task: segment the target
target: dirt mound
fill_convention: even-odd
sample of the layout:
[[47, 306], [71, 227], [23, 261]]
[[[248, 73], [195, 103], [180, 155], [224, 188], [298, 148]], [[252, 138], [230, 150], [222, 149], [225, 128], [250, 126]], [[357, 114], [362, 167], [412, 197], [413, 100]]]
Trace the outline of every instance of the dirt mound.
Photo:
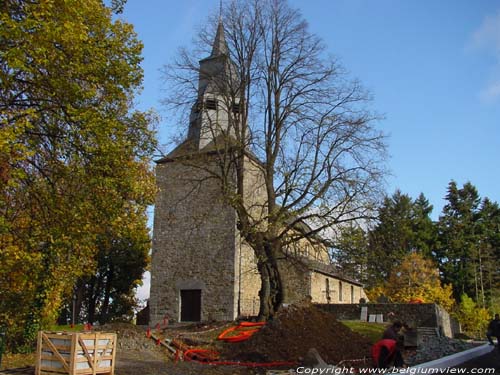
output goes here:
[[223, 356], [227, 358], [245, 361], [302, 361], [310, 348], [315, 348], [327, 363], [334, 364], [347, 359], [359, 359], [369, 356], [371, 344], [368, 339], [354, 332], [336, 320], [334, 315], [318, 308], [309, 303], [303, 303], [281, 309], [275, 317], [249, 340], [241, 343], [225, 344], [223, 348]]
[[97, 331], [110, 332], [115, 332], [117, 335], [117, 349], [147, 351], [160, 351], [161, 349], [155, 345], [155, 342], [149, 338], [147, 338], [145, 330], [138, 326], [127, 323], [111, 323], [101, 326], [95, 326], [93, 329]]

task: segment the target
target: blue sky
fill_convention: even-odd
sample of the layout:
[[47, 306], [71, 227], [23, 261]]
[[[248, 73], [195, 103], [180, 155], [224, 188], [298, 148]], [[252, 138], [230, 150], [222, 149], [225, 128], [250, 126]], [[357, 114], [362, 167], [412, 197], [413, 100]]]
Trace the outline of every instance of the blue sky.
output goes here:
[[[452, 178], [460, 184], [470, 181], [477, 187], [481, 196], [500, 201], [500, 92], [500, 2], [492, 0], [412, 0], [290, 0], [291, 5], [300, 9], [312, 32], [324, 39], [330, 52], [340, 59], [353, 78], [358, 78], [374, 96], [373, 108], [386, 117], [377, 126], [388, 135], [389, 167], [392, 174], [387, 179], [387, 191], [390, 195], [398, 188], [415, 198], [422, 191], [434, 206], [433, 218], [437, 219], [445, 202], [446, 187]], [[154, 108], [162, 117], [159, 127], [160, 143], [167, 143], [175, 127], [171, 116], [162, 108], [160, 101], [165, 95], [160, 69], [173, 58], [180, 46], [189, 46], [199, 26], [205, 23], [209, 14], [218, 12], [219, 0], [188, 0], [178, 1], [154, 0], [128, 0], [122, 18], [133, 25], [144, 45], [144, 63], [145, 77], [143, 94], [136, 100], [141, 109]], [[148, 280], [139, 293], [140, 297], [148, 296]]]
[[[354, 78], [358, 78], [374, 95], [373, 108], [386, 117], [377, 126], [388, 135], [389, 155], [388, 166], [392, 174], [387, 179], [387, 190], [391, 195], [397, 187], [415, 198], [422, 191], [435, 207], [433, 217], [437, 218], [442, 208], [447, 185], [452, 178], [460, 184], [470, 181], [477, 187], [481, 195], [500, 202], [500, 167], [500, 61], [500, 2], [492, 0], [444, 0], [440, 1], [426, 0], [316, 0], [312, 1], [292, 0], [291, 5], [301, 10], [312, 32], [324, 39], [330, 52], [339, 58]], [[152, 0], [128, 0], [122, 18], [133, 25], [144, 45], [144, 91], [137, 101], [141, 108], [155, 108], [162, 118], [159, 128], [160, 143], [168, 143], [174, 123], [159, 102], [165, 94], [160, 71], [161, 67], [172, 59], [180, 46], [189, 46], [199, 26], [206, 22], [208, 14], [218, 12], [219, 0], [188, 0], [178, 1]]]

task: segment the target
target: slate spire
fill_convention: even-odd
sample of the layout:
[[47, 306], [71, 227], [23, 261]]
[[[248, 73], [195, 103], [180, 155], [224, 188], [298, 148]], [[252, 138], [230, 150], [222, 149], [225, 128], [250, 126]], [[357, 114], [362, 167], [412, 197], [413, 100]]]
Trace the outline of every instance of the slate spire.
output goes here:
[[213, 45], [212, 50], [210, 57], [215, 57], [223, 55], [228, 55], [228, 48], [224, 33], [224, 29], [221, 16], [220, 18], [219, 16], [219, 20], [216, 34]]

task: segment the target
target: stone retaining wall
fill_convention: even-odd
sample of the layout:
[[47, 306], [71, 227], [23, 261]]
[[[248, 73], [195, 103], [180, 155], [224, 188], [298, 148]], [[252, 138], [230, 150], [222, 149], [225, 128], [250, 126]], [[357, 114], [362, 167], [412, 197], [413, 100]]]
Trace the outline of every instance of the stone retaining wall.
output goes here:
[[441, 307], [435, 304], [395, 304], [387, 303], [385, 304], [373, 303], [367, 304], [318, 304], [317, 306], [328, 311], [333, 313], [340, 320], [360, 320], [362, 307], [366, 306], [368, 310], [368, 315], [379, 314], [383, 315], [384, 321], [390, 321], [399, 320], [407, 324], [411, 327], [431, 327], [438, 328], [442, 334], [448, 337], [452, 337], [459, 332], [459, 327], [455, 320]]

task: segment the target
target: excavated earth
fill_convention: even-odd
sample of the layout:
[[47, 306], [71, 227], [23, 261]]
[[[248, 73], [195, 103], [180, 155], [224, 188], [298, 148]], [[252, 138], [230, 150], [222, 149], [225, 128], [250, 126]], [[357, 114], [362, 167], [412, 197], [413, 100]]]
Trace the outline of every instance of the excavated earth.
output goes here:
[[[368, 339], [354, 332], [336, 320], [332, 314], [319, 309], [308, 302], [284, 308], [258, 332], [247, 341], [239, 343], [227, 343], [216, 340], [219, 333], [235, 323], [218, 323], [169, 326], [163, 330], [153, 329], [152, 334], [157, 337], [174, 339], [191, 348], [203, 348], [219, 351], [221, 361], [261, 363], [282, 361], [301, 364], [310, 348], [314, 348], [327, 363], [337, 363], [343, 360], [360, 359], [369, 356], [370, 344]], [[222, 375], [265, 374], [268, 368], [200, 364], [192, 362], [175, 362], [172, 354], [146, 337], [144, 329], [126, 324], [114, 324], [100, 327], [100, 330], [118, 332], [118, 341], [116, 371], [116, 375], [149, 374], [189, 375], [193, 374]], [[297, 367], [294, 365], [287, 365], [281, 369]]]
[[278, 361], [289, 361], [301, 363], [304, 359], [310, 348], [316, 349], [323, 360], [331, 364], [336, 364], [343, 360], [362, 359], [369, 356], [371, 344], [367, 338], [354, 332], [336, 320], [334, 315], [318, 308], [309, 303], [305, 303], [282, 308], [274, 319], [269, 322], [249, 340], [238, 344], [225, 344], [222, 350], [223, 356], [230, 359], [259, 362]]

